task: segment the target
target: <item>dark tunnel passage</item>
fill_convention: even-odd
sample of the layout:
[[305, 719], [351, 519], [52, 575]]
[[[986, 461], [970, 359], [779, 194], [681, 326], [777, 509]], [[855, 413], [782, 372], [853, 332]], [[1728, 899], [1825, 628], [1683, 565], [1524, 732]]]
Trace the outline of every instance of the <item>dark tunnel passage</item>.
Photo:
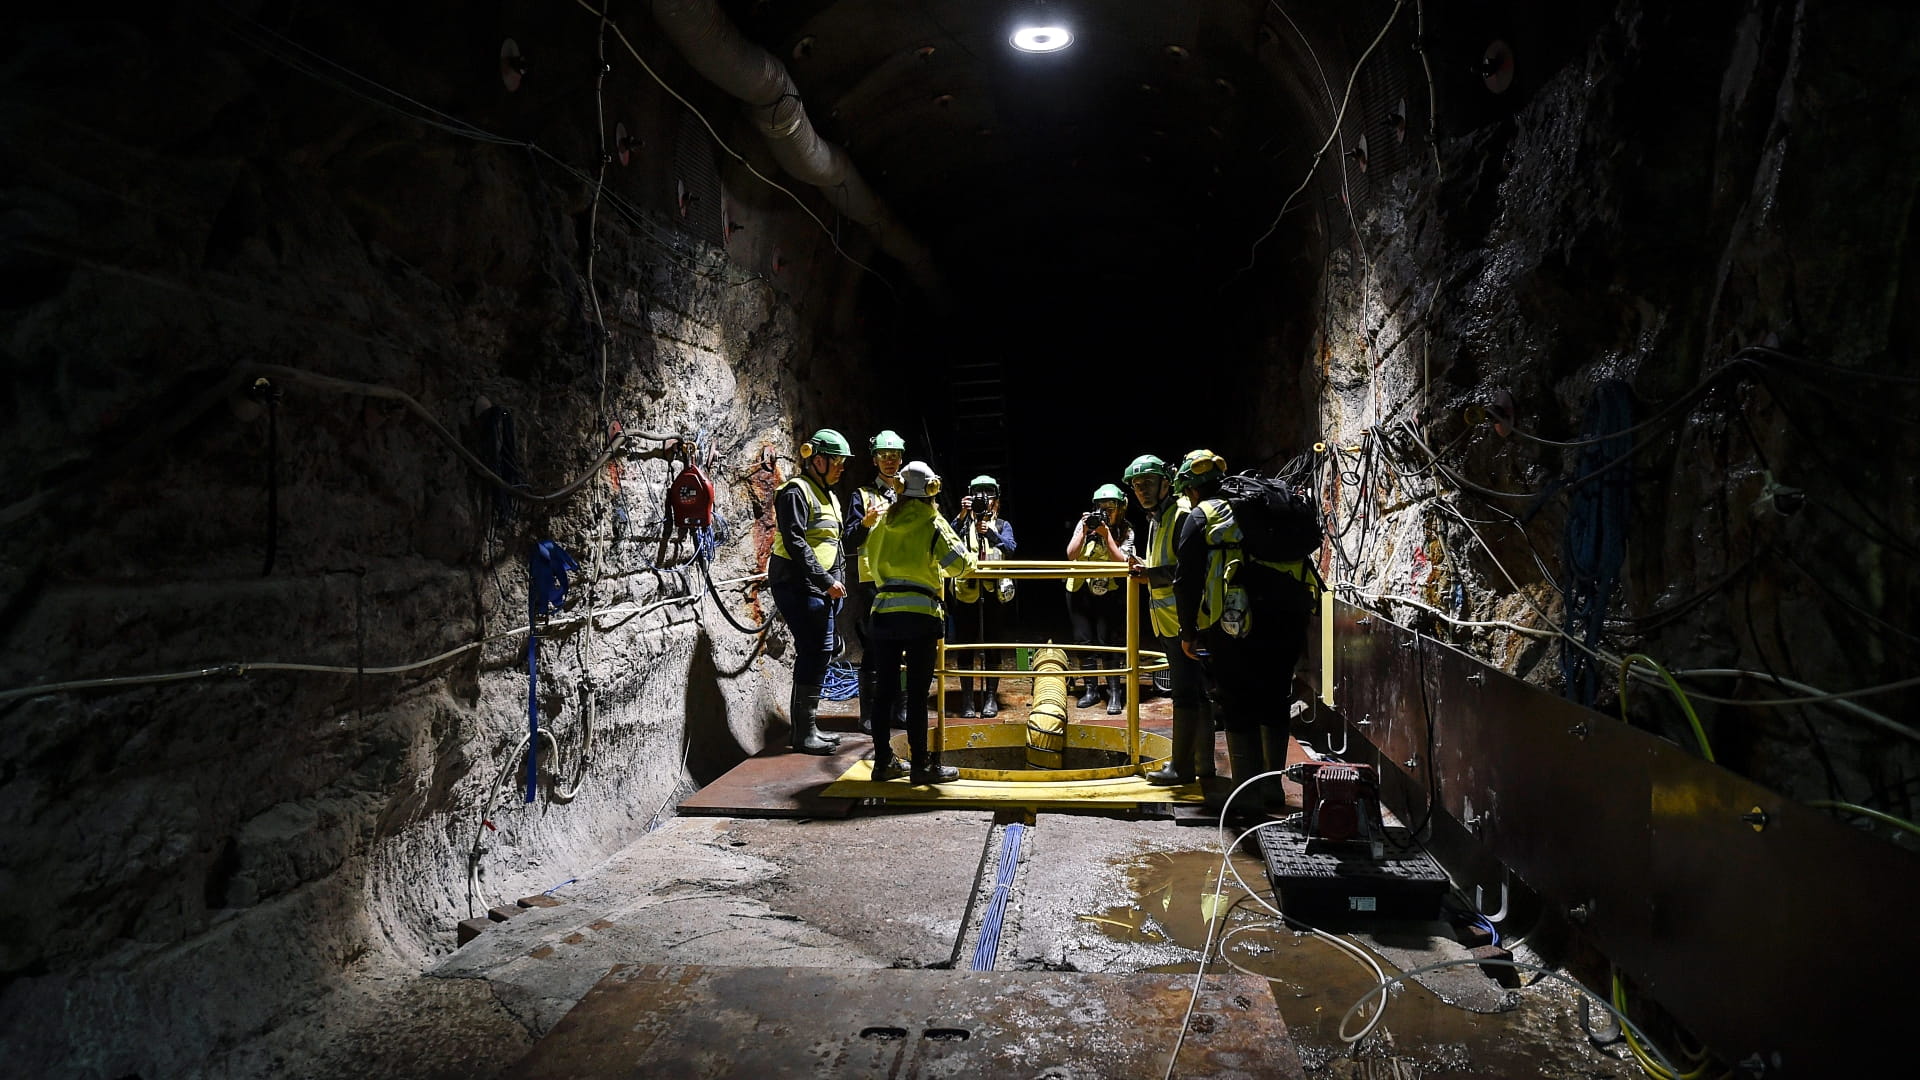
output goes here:
[[[1883, 1039], [1920, 956], [1881, 898], [1917, 873], [1920, 717], [1920, 255], [1920, 11], [1905, 2], [1525, 0], [506, 0], [183, 2], [22, 13], [0, 48], [0, 910], [0, 1059], [24, 1076], [503, 1076], [616, 962], [862, 974], [944, 972], [987, 933], [996, 845], [1030, 830], [1002, 960], [1037, 979], [1168, 974], [1229, 955], [1210, 935], [1225, 882], [1152, 804], [1088, 813], [824, 796], [866, 747], [853, 700], [834, 715], [851, 749], [793, 764], [795, 636], [766, 587], [777, 497], [813, 431], [834, 427], [853, 444], [841, 499], [872, 477], [867, 440], [889, 428], [944, 477], [943, 513], [977, 474], [995, 476], [1025, 559], [1059, 560], [1092, 495], [1140, 455], [1215, 449], [1233, 471], [1292, 472], [1325, 534], [1309, 561], [1329, 590], [1298, 671], [1270, 673], [1267, 702], [1295, 752], [1372, 764], [1398, 827], [1417, 825], [1457, 879], [1450, 912], [1475, 882], [1512, 884], [1514, 918], [1483, 945], [1615, 994], [1657, 1039], [1737, 1076], [1829, 1076]], [[1301, 1037], [1270, 1075], [1626, 1075], [1684, 1071], [1579, 1028], [1572, 991], [1463, 1023], [1414, 990], [1421, 1027], [1344, 1042], [1317, 969], [1256, 996]], [[1023, 582], [1010, 632], [1036, 644], [1072, 635], [1059, 582]], [[1857, 1015], [1806, 1003], [1817, 941], [1857, 963]], [[740, 776], [785, 800], [769, 821], [688, 809]], [[1089, 1064], [1090, 1075], [1207, 1074], [1137, 1031], [1142, 1055]], [[710, 519], [679, 523], [666, 498], [691, 465], [714, 484]], [[1187, 896], [1192, 912], [1151, 926], [1141, 896]], [[1044, 25], [1059, 50], [1023, 51], [1014, 31]], [[863, 636], [829, 670], [845, 692]], [[1009, 680], [1009, 723], [1037, 694]], [[1743, 973], [1738, 1009], [1713, 973]]]

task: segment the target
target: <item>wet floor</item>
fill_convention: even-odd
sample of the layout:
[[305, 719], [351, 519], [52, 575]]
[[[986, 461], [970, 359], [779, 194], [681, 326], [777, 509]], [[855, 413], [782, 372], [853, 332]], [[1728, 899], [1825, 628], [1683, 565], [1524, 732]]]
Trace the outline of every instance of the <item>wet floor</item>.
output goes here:
[[[1372, 971], [1341, 950], [1312, 935], [1284, 926], [1252, 899], [1230, 873], [1222, 874], [1220, 856], [1204, 852], [1155, 852], [1122, 863], [1131, 886], [1133, 901], [1078, 916], [1118, 942], [1175, 945], [1200, 953], [1207, 943], [1210, 921], [1219, 914], [1209, 968], [1223, 963], [1265, 977], [1310, 1075], [1336, 1077], [1639, 1077], [1640, 1070], [1590, 1047], [1578, 1024], [1574, 992], [1551, 980], [1504, 995], [1507, 1011], [1480, 1013], [1449, 1004], [1418, 983], [1402, 983], [1394, 992], [1381, 1025], [1353, 1048], [1339, 1038], [1340, 1018], [1377, 983]], [[1236, 853], [1231, 864], [1245, 882], [1265, 894], [1265, 871], [1257, 859]], [[1196, 963], [1158, 966], [1149, 970], [1193, 972]], [[1361, 1029], [1371, 1012], [1362, 1011], [1349, 1024], [1350, 1032]], [[1387, 975], [1398, 974], [1393, 965], [1380, 961]]]

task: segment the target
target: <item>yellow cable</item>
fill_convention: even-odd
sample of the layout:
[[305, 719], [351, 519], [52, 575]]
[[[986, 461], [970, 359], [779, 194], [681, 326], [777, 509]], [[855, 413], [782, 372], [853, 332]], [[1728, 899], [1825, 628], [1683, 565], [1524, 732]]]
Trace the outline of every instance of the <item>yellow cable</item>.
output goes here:
[[1920, 826], [1910, 821], [1863, 806], [1848, 802], [1828, 800], [1807, 801], [1806, 806], [1839, 809], [1871, 818], [1915, 834], [1920, 836]]
[[[1629, 1026], [1622, 1024], [1621, 1029], [1631, 1051], [1643, 1069], [1656, 1080], [1697, 1080], [1704, 1075], [1709, 1062], [1703, 1061], [1688, 1072], [1676, 1074], [1655, 1060], [1645, 1051]], [[1624, 1016], [1627, 1004], [1624, 986], [1616, 971], [1612, 977], [1612, 994], [1614, 1007]]]
[[1619, 664], [1619, 697], [1622, 722], [1627, 722], [1627, 676], [1633, 661], [1641, 661], [1651, 667], [1662, 677], [1678, 700], [1690, 723], [1704, 758], [1713, 763], [1715, 758], [1698, 716], [1686, 694], [1665, 667], [1645, 654], [1633, 653], [1622, 657]]

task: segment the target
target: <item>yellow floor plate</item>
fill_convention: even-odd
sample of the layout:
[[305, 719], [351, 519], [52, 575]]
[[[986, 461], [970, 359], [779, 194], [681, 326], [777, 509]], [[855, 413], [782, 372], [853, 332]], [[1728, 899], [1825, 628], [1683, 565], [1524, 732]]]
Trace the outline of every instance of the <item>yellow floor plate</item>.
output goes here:
[[832, 798], [882, 799], [891, 803], [956, 805], [969, 804], [1004, 804], [1056, 808], [1094, 805], [1115, 806], [1146, 804], [1202, 804], [1205, 799], [1199, 784], [1168, 788], [1153, 785], [1138, 776], [1116, 779], [1051, 782], [1010, 782], [961, 779], [941, 785], [913, 786], [905, 779], [874, 783], [869, 761], [858, 761], [819, 794]]

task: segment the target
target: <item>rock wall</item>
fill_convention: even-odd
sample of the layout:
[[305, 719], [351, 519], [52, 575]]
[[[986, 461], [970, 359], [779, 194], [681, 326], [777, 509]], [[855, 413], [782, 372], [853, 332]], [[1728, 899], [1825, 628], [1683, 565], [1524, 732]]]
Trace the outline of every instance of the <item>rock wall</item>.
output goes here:
[[[1329, 452], [1317, 475], [1339, 539], [1328, 569], [1348, 594], [1551, 687], [1614, 709], [1616, 669], [1556, 637], [1556, 626], [1613, 656], [1643, 651], [1674, 669], [1742, 669], [1751, 675], [1688, 678], [1721, 763], [1795, 797], [1858, 801], [1911, 819], [1919, 754], [1897, 727], [1917, 704], [1912, 690], [1786, 708], [1739, 703], [1874, 686], [1906, 678], [1916, 661], [1920, 503], [1915, 487], [1915, 197], [1920, 177], [1909, 147], [1920, 116], [1885, 105], [1910, 99], [1918, 14], [1895, 6], [1776, 2], [1659, 5], [1628, 2], [1603, 15], [1567, 63], [1542, 63], [1560, 44], [1507, 19], [1470, 31], [1436, 20], [1434, 42], [1479, 32], [1474, 43], [1505, 37], [1515, 56], [1512, 85], [1497, 95], [1437, 62], [1441, 158], [1410, 152], [1352, 189], [1358, 242], [1333, 212], [1308, 367]], [[1634, 720], [1692, 745], [1684, 715], [1663, 689], [1632, 694]], [[1391, 118], [1358, 109], [1347, 138], [1393, 139]], [[1283, 401], [1297, 392], [1293, 370], [1275, 368], [1266, 395]], [[1417, 57], [1381, 59], [1417, 88], [1424, 78]], [[1318, 182], [1326, 199], [1339, 198], [1336, 162]]]
[[[0, 699], [10, 736], [0, 754], [0, 895], [13, 916], [0, 945], [0, 1039], [11, 1072], [86, 1076], [179, 1075], [266, 1029], [367, 963], [419, 964], [453, 947], [455, 921], [562, 882], [656, 823], [676, 797], [759, 749], [785, 707], [784, 639], [740, 632], [772, 611], [742, 579], [765, 562], [773, 490], [798, 436], [826, 422], [859, 429], [867, 417], [841, 411], [866, 362], [864, 278], [796, 205], [752, 179], [582, 11], [519, 3], [484, 12], [443, 4], [228, 10], [157, 5], [136, 21], [42, 19], [11, 37], [0, 99], [6, 232], [0, 559], [0, 689], [110, 676], [200, 675]], [[581, 561], [564, 609], [541, 627], [535, 695], [545, 731], [538, 799], [524, 804], [529, 550], [550, 537]], [[692, 438], [715, 480], [727, 527], [712, 557], [718, 597], [705, 597], [693, 540], [663, 526], [662, 497], [686, 454], [658, 436]], [[648, 60], [751, 158], [760, 154], [729, 105], [659, 49]], [[541, 494], [584, 480], [567, 498], [507, 499], [478, 464]], [[500, 46], [514, 36], [527, 68], [510, 92]], [[613, 423], [635, 438], [599, 464]]]

